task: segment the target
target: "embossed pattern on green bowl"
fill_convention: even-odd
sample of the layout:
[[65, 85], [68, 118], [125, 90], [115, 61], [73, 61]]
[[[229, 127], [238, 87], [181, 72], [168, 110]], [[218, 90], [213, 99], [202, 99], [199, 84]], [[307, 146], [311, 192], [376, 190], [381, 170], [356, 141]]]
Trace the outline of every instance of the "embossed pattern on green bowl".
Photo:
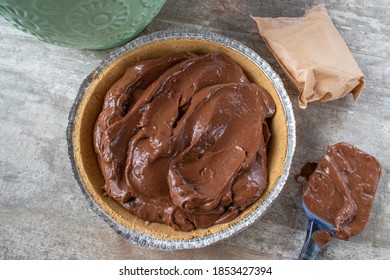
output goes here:
[[0, 14], [17, 28], [36, 37], [40, 40], [49, 43], [61, 46], [82, 49], [106, 49], [120, 45], [130, 40], [139, 34], [152, 20], [159, 13], [166, 0], [17, 0], [0, 0]]

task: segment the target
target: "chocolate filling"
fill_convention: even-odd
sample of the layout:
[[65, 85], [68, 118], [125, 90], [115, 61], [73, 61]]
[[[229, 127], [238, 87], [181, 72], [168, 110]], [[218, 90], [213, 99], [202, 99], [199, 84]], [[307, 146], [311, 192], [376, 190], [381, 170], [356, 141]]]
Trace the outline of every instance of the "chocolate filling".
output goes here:
[[303, 190], [303, 200], [307, 208], [314, 214], [333, 225], [336, 232], [335, 237], [346, 240], [362, 231], [368, 220], [371, 208], [381, 174], [381, 165], [374, 157], [366, 153], [347, 143], [339, 143], [328, 148], [326, 154], [318, 164]]
[[275, 105], [272, 98], [266, 90], [250, 82], [237, 64], [219, 53], [213, 53], [199, 56], [192, 53], [180, 52], [155, 59], [141, 62], [129, 68], [123, 76], [107, 92], [102, 111], [95, 124], [94, 137], [94, 145], [101, 171], [105, 180], [104, 190], [133, 214], [147, 221], [165, 223], [177, 230], [188, 231], [230, 221], [262, 195], [267, 183], [267, 144], [271, 136], [267, 122], [275, 113]]

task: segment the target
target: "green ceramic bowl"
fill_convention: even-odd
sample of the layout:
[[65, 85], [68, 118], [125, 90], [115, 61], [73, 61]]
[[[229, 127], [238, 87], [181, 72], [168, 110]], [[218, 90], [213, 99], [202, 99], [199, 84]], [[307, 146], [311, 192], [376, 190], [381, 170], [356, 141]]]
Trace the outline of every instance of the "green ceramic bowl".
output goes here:
[[33, 35], [42, 41], [56, 45], [81, 49], [105, 49], [117, 46], [132, 39], [144, 29], [158, 13], [164, 4], [166, 0], [16, 0], [0, 0], [0, 14], [7, 20], [20, 30]]

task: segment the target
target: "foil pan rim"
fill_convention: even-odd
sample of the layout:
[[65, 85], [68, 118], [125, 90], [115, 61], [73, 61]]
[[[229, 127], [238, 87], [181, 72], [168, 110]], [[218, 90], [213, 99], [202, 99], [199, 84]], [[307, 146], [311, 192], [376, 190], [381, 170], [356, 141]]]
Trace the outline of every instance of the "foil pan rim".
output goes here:
[[[97, 68], [83, 81], [69, 114], [67, 132], [68, 153], [72, 166], [72, 170], [74, 177], [82, 192], [92, 209], [114, 230], [127, 241], [145, 248], [164, 250], [177, 250], [201, 248], [222, 240], [236, 234], [253, 223], [262, 216], [279, 194], [286, 182], [288, 177], [296, 144], [296, 124], [291, 102], [280, 78], [273, 70], [269, 64], [254, 51], [239, 41], [225, 37], [216, 33], [202, 31], [198, 29], [184, 28], [160, 31], [139, 37], [120, 47], [112, 51], [105, 57]], [[139, 47], [143, 45], [159, 41], [184, 38], [195, 39], [203, 41], [213, 42], [221, 44], [243, 55], [261, 69], [265, 75], [269, 78], [275, 87], [286, 113], [288, 133], [287, 155], [285, 160], [283, 174], [278, 180], [274, 189], [260, 206], [247, 217], [231, 227], [220, 232], [196, 238], [185, 240], [173, 240], [158, 238], [149, 235], [126, 227], [116, 221], [103, 210], [95, 201], [84, 185], [83, 181], [77, 170], [73, 148], [73, 131], [78, 108], [83, 97], [92, 81], [92, 77], [97, 75], [111, 63], [117, 59], [123, 54]]]

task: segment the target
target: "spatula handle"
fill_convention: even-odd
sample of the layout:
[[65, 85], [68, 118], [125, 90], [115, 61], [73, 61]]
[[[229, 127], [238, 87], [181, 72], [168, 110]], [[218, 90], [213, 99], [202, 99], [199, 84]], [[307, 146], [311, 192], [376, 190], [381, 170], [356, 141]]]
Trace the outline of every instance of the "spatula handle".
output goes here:
[[321, 248], [317, 242], [313, 237], [314, 232], [317, 230], [317, 226], [315, 221], [310, 219], [309, 219], [307, 227], [307, 232], [305, 242], [298, 258], [300, 260], [314, 260], [316, 257], [320, 249]]

